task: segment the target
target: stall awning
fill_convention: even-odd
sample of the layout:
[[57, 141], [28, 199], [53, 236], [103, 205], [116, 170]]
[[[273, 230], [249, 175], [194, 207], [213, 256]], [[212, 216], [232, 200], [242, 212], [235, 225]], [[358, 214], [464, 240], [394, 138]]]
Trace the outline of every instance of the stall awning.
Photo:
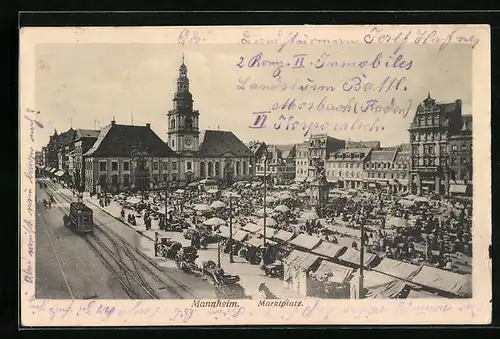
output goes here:
[[175, 192], [175, 193], [180, 194], [184, 193], [184, 190], [182, 189], [177, 189]]
[[54, 173], [56, 176], [60, 177], [64, 175], [64, 171], [60, 170]]
[[338, 183], [339, 179], [337, 178], [330, 178], [332, 179], [327, 179], [327, 182], [332, 183]]
[[[246, 231], [251, 233], [255, 233], [259, 232], [262, 228], [262, 227], [252, 223], [247, 223], [242, 229]], [[266, 231], [266, 235], [267, 237], [267, 233]]]
[[452, 184], [449, 189], [450, 193], [454, 193], [465, 194], [467, 191], [467, 185], [462, 185]]
[[396, 260], [387, 258], [384, 258], [373, 270], [398, 278], [403, 279], [408, 279], [418, 273], [421, 267], [417, 265], [411, 264]]
[[[271, 227], [267, 227], [266, 225], [266, 236], [267, 238], [271, 238], [279, 231], [276, 229]], [[259, 235], [264, 236], [264, 228], [261, 228], [258, 232]]]
[[239, 242], [241, 242], [245, 240], [249, 235], [249, 233], [244, 231], [240, 229], [241, 230], [237, 230], [233, 235], [233, 240]]
[[[263, 239], [261, 238], [253, 237], [243, 242], [247, 245], [259, 248], [263, 246]], [[266, 244], [272, 245], [276, 244], [276, 243], [270, 240], [266, 239]]]
[[318, 280], [323, 281], [330, 283], [342, 284], [351, 278], [352, 274], [354, 270], [351, 268], [323, 260], [318, 268], [312, 275], [318, 279]]
[[412, 282], [438, 290], [464, 297], [472, 297], [472, 283], [470, 274], [460, 274], [424, 265], [421, 269], [411, 280]]
[[312, 249], [312, 253], [326, 257], [331, 259], [335, 259], [344, 252], [347, 248], [347, 247], [341, 245], [335, 244], [329, 242], [323, 241], [318, 247], [313, 250]]
[[355, 238], [360, 238], [361, 234], [360, 235], [361, 231], [360, 230], [347, 227], [338, 225], [327, 225], [326, 228], [331, 231], [336, 233]]
[[[230, 228], [226, 226], [220, 226], [218, 230], [219, 235], [224, 238], [229, 238], [230, 236]], [[234, 235], [235, 231], [233, 228], [233, 233]]]
[[405, 282], [393, 278], [384, 274], [373, 271], [364, 271], [363, 287], [368, 290], [364, 298], [371, 299], [388, 299], [395, 298], [404, 290], [407, 285]]
[[291, 266], [299, 267], [305, 270], [307, 270], [311, 268], [314, 264], [320, 260], [321, 260], [321, 258], [315, 255], [300, 251], [296, 250], [293, 250], [284, 260], [285, 263]]
[[376, 186], [376, 184], [374, 183], [370, 183], [369, 182], [368, 187], [375, 188]]
[[280, 230], [272, 237], [275, 239], [286, 242], [292, 239], [295, 235], [294, 233], [282, 230]]
[[58, 172], [57, 171], [57, 169], [55, 168], [53, 168], [49, 171], [52, 173]]
[[317, 247], [322, 241], [319, 237], [312, 236], [305, 234], [299, 234], [296, 238], [291, 241], [290, 243], [295, 246], [307, 249], [307, 250], [311, 250]]
[[[360, 262], [360, 251], [353, 248], [348, 248], [345, 253], [344, 253], [338, 257], [338, 259], [351, 264], [359, 266]], [[378, 257], [375, 254], [369, 253], [365, 251], [364, 256], [364, 266], [369, 268], [370, 264]]]

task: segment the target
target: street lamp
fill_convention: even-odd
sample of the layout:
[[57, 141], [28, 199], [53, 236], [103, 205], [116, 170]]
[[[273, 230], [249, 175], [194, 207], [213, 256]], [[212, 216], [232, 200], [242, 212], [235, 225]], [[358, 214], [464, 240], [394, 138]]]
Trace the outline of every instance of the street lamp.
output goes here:
[[229, 259], [230, 263], [234, 263], [233, 253], [232, 249], [233, 245], [233, 239], [232, 235], [233, 231], [232, 222], [232, 198], [235, 197], [239, 197], [239, 195], [232, 192], [228, 192], [226, 196], [227, 197], [229, 198]]
[[263, 227], [263, 245], [266, 246], [266, 231], [267, 215], [266, 210], [267, 190], [267, 175], [266, 171], [267, 167], [268, 154], [267, 147], [266, 149], [265, 147], [263, 160], [264, 164], [264, 199], [263, 204], [264, 202], [263, 209], [264, 214]]
[[361, 236], [360, 257], [360, 264], [359, 262], [360, 268], [359, 274], [358, 291], [358, 296], [361, 300], [363, 298], [364, 284], [364, 237], [365, 233], [364, 226], [365, 222], [364, 213], [364, 206], [362, 206], [360, 213], [359, 220], [360, 218]]

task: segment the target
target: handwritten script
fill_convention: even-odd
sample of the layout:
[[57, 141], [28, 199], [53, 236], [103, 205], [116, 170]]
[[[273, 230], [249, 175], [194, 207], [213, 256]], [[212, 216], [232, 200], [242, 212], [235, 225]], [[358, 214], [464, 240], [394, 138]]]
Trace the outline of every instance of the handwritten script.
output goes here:
[[[74, 301], [38, 300], [32, 295], [28, 300], [29, 308], [38, 316], [43, 316], [55, 323], [62, 319], [69, 317], [73, 319], [87, 318], [102, 324], [110, 320], [117, 320], [132, 316], [137, 323], [145, 323], [158, 320], [163, 324], [196, 324], [209, 318], [213, 324], [226, 324], [244, 319], [248, 316], [262, 318], [267, 322], [279, 324], [292, 321], [300, 323], [307, 322], [314, 323], [333, 322], [340, 317], [350, 316], [354, 321], [376, 319], [387, 319], [393, 317], [399, 321], [407, 317], [423, 315], [463, 314], [473, 318], [482, 310], [482, 306], [477, 303], [466, 301], [458, 305], [453, 303], [431, 301], [424, 303], [417, 303], [409, 300], [389, 302], [383, 305], [374, 305], [356, 306], [352, 304], [348, 306], [335, 306], [326, 301], [316, 300], [296, 302], [292, 308], [258, 306], [259, 301], [249, 301], [237, 307], [205, 308], [170, 306], [164, 306], [154, 302], [140, 301], [128, 303], [124, 306], [115, 305], [112, 301]], [[258, 308], [259, 312], [252, 311]]]

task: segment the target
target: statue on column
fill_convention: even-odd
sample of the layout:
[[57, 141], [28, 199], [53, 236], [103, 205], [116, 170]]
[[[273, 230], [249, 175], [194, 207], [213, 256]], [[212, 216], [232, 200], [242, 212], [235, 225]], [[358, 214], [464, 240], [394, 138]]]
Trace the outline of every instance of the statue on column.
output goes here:
[[326, 172], [325, 170], [323, 161], [319, 160], [321, 161], [317, 161], [315, 165], [315, 178], [318, 183], [325, 183], [326, 181]]

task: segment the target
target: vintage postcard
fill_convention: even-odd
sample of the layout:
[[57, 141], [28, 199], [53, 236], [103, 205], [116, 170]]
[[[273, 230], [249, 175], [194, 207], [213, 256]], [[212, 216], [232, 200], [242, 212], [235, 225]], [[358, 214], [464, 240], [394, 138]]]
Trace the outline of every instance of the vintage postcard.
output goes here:
[[490, 30], [489, 25], [359, 26], [167, 27], [95, 27], [21, 28], [20, 33], [20, 241], [21, 321], [23, 326], [117, 326], [426, 324], [485, 324], [491, 321], [491, 260], [488, 255], [491, 242], [490, 139]]

